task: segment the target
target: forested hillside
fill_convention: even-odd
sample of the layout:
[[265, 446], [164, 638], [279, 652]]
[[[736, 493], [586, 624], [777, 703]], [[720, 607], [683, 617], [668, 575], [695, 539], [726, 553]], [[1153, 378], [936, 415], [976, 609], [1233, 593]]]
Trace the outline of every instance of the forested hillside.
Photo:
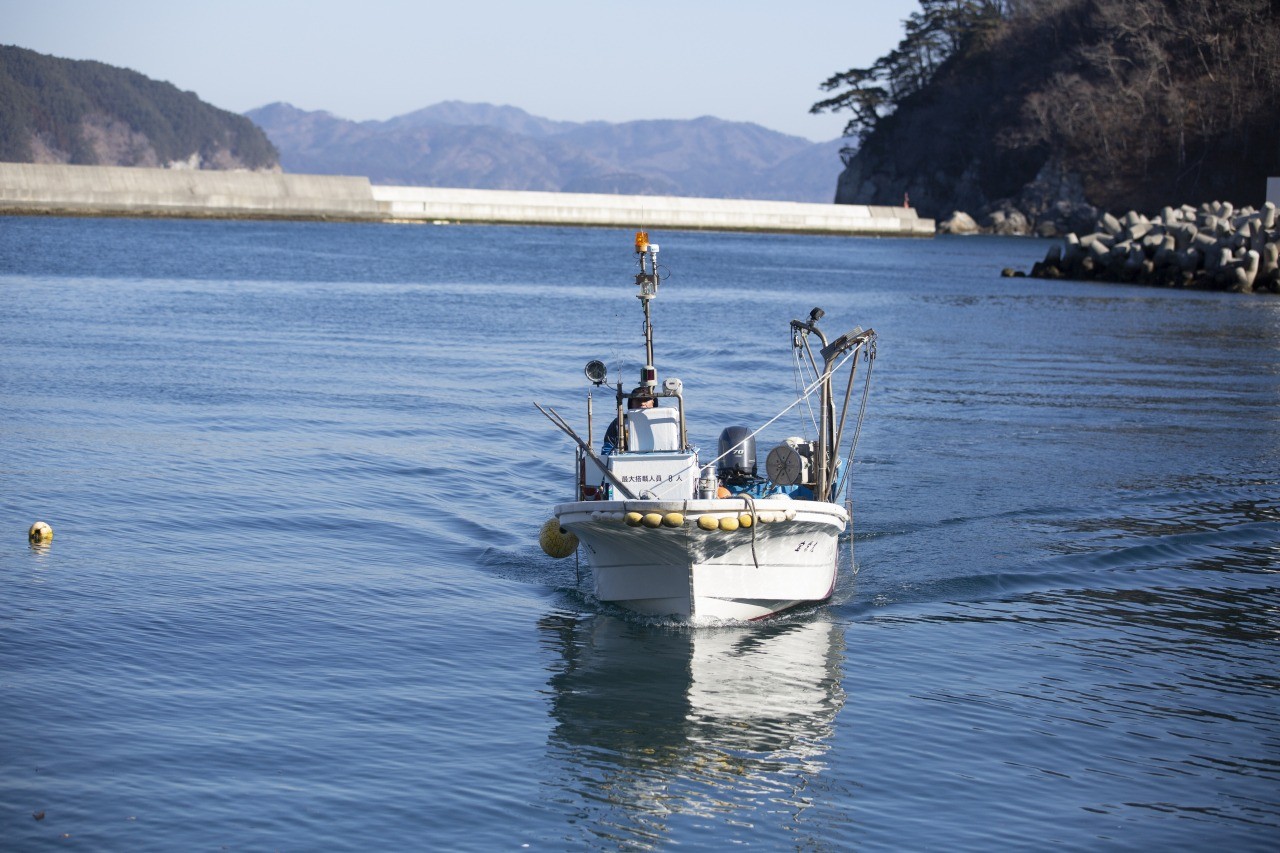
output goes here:
[[0, 46], [0, 161], [135, 166], [182, 166], [211, 169], [245, 168], [260, 169], [278, 168], [278, 155], [266, 135], [247, 118], [209, 105], [191, 93], [132, 71], [93, 61], [66, 60], [13, 46]]
[[1061, 229], [1092, 221], [1099, 211], [1158, 210], [1164, 205], [1229, 200], [1241, 205], [1262, 203], [1268, 175], [1280, 175], [1280, 7], [1266, 0], [921, 0], [921, 9], [907, 23], [900, 46], [870, 67], [836, 73], [823, 86], [833, 95], [812, 109], [849, 111], [852, 143], [837, 190], [837, 202], [901, 204], [905, 195], [924, 215], [942, 218], [959, 209], [976, 215], [1019, 212], [1034, 224]]

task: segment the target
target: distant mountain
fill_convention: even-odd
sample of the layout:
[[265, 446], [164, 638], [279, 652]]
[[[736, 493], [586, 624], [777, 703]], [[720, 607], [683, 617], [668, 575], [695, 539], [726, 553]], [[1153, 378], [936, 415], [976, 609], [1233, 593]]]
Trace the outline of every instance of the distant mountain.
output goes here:
[[0, 46], [0, 161], [15, 162], [132, 166], [176, 166], [211, 169], [278, 169], [278, 153], [262, 131], [245, 117], [210, 106], [191, 93], [132, 71], [97, 62], [62, 59], [14, 46]]
[[575, 123], [555, 121], [534, 116], [523, 110], [515, 107], [468, 103], [459, 101], [445, 101], [389, 120], [383, 123], [387, 127], [398, 129], [437, 125], [480, 126], [493, 127], [522, 135], [538, 137], [550, 136], [575, 127]]
[[829, 202], [842, 165], [838, 153], [842, 142], [815, 143], [751, 124], [706, 117], [688, 120], [561, 122], [538, 117], [514, 107], [450, 101], [384, 121], [353, 122], [321, 111], [305, 111], [277, 102], [246, 113], [278, 147], [284, 169], [294, 172], [367, 175], [374, 183], [499, 189], [749, 198]]

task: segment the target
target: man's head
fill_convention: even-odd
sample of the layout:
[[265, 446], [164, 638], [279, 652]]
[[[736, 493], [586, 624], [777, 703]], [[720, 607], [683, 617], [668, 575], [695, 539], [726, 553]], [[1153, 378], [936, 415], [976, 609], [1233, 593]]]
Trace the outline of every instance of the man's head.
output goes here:
[[656, 404], [656, 400], [650, 389], [644, 386], [641, 386], [634, 389], [629, 396], [628, 409], [640, 409], [653, 408]]

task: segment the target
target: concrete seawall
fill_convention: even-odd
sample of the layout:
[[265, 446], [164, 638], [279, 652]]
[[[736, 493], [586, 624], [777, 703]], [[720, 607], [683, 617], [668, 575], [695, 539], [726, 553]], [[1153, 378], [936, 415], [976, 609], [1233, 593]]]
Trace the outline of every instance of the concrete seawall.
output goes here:
[[855, 205], [811, 204], [779, 201], [507, 191], [406, 187], [372, 186], [373, 194], [389, 218], [414, 220], [633, 227], [642, 225], [656, 228], [761, 231], [896, 236], [933, 236], [934, 221], [919, 218], [913, 209]]
[[0, 163], [0, 212], [180, 216], [381, 219], [368, 178], [301, 175], [274, 173]]
[[252, 218], [327, 219], [361, 221], [522, 224], [809, 233], [872, 236], [933, 236], [934, 220], [919, 218], [913, 208], [818, 204], [773, 201], [411, 187], [374, 186], [364, 177], [0, 163], [0, 213]]

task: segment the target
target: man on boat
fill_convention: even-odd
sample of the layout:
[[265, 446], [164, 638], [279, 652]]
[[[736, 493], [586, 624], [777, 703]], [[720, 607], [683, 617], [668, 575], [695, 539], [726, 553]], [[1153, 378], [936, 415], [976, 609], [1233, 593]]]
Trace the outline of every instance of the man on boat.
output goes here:
[[[641, 386], [634, 389], [629, 396], [627, 409], [632, 410], [653, 408], [656, 404], [656, 399], [649, 387]], [[601, 456], [609, 456], [617, 449], [618, 437], [618, 421], [616, 417], [610, 424], [605, 433], [601, 448]]]

